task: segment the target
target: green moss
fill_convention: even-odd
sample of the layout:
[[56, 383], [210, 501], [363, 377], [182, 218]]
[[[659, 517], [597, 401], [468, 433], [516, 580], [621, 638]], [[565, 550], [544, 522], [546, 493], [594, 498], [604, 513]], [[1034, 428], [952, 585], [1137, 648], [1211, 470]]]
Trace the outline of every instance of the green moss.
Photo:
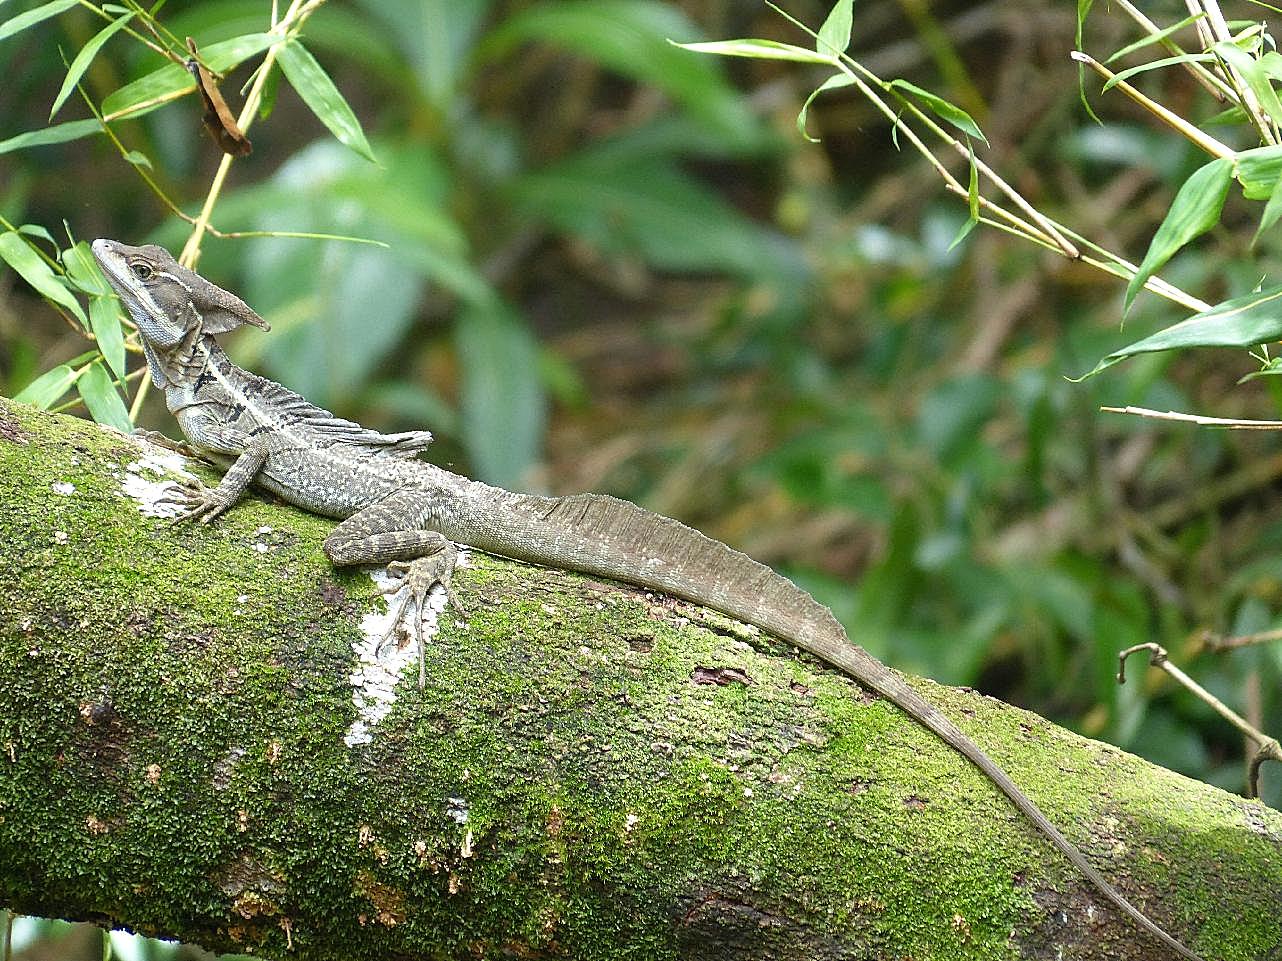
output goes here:
[[[28, 444], [0, 440], [0, 533], [17, 564], [0, 566], [0, 704], [0, 898], [20, 909], [116, 922], [221, 948], [303, 958], [559, 956], [592, 959], [732, 956], [746, 944], [781, 958], [808, 958], [839, 944], [864, 957], [1015, 958], [1056, 936], [1052, 912], [1067, 909], [1081, 935], [1101, 945], [1144, 937], [1105, 908], [1086, 921], [1083, 906], [1100, 901], [978, 772], [887, 703], [871, 699], [850, 681], [722, 619], [588, 579], [478, 556], [457, 577], [467, 614], [449, 613], [427, 651], [428, 684], [421, 694], [408, 679], [371, 745], [349, 750], [342, 738], [356, 716], [348, 683], [362, 614], [382, 602], [364, 571], [333, 572], [318, 548], [331, 523], [252, 498], [210, 527], [167, 529], [119, 494], [118, 473], [139, 454], [131, 441], [68, 418], [53, 418], [0, 403], [0, 417], [17, 423]], [[1174, 930], [1197, 932], [1209, 958], [1258, 958], [1281, 939], [1276, 900], [1282, 888], [1282, 818], [1062, 731], [1029, 714], [925, 682], [914, 682], [991, 753], [1108, 875], [1149, 896], [1144, 905]], [[699, 684], [700, 668], [741, 671], [748, 683]], [[75, 495], [54, 493], [53, 481], [72, 482]]]

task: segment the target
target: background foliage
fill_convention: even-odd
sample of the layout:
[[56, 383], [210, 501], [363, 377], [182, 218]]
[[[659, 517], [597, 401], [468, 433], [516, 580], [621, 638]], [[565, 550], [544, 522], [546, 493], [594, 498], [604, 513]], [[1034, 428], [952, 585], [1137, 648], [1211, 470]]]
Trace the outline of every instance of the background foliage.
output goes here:
[[[378, 165], [336, 140], [288, 82], [267, 82], [268, 115], [251, 129], [255, 153], [235, 164], [212, 220], [222, 231], [317, 231], [381, 239], [387, 247], [298, 238], [205, 239], [199, 270], [251, 303], [275, 328], [230, 339], [233, 357], [346, 416], [389, 431], [429, 425], [439, 437], [432, 458], [496, 483], [559, 491], [606, 490], [685, 520], [785, 571], [835, 609], [858, 642], [901, 669], [976, 687], [1232, 791], [1243, 787], [1242, 739], [1199, 701], [1137, 670], [1124, 688], [1114, 682], [1118, 649], [1157, 640], [1212, 691], [1267, 729], [1279, 711], [1280, 644], [1206, 655], [1202, 633], [1239, 634], [1277, 627], [1282, 599], [1282, 453], [1273, 434], [1220, 432], [1101, 414], [1103, 404], [1276, 418], [1282, 398], [1275, 377], [1236, 381], [1261, 366], [1244, 351], [1145, 354], [1080, 384], [1068, 383], [1111, 351], [1182, 319], [1189, 312], [1143, 293], [1119, 329], [1125, 284], [983, 227], [951, 246], [969, 211], [914, 154], [896, 150], [888, 122], [846, 91], [827, 92], [810, 107], [811, 144], [796, 132], [796, 113], [825, 71], [790, 63], [704, 58], [667, 43], [738, 36], [810, 41], [756, 0], [452, 0], [330, 0], [308, 19], [301, 38], [356, 112]], [[962, 106], [984, 129], [983, 157], [1044, 211], [1139, 263], [1180, 184], [1207, 159], [1121, 96], [1086, 84], [1097, 125], [1078, 101], [1074, 10], [1051, 0], [992, 0], [977, 4], [868, 0], [856, 6], [852, 55], [884, 76], [901, 76]], [[0, 42], [0, 213], [10, 224], [180, 248], [189, 231], [138, 179], [146, 172], [188, 213], [197, 212], [219, 159], [190, 97], [111, 126], [129, 159], [102, 136], [34, 147], [20, 135], [45, 128], [70, 60], [106, 23], [72, 3], [55, 18]], [[1268, 284], [1282, 252], [1276, 229], [1255, 234], [1260, 213], [1232, 192], [1212, 232], [1172, 258], [1161, 274], [1211, 303]], [[0, 272], [0, 392], [12, 396], [58, 364], [83, 365], [91, 343], [12, 271]], [[202, 49], [267, 28], [264, 0], [170, 0], [158, 16], [175, 37], [196, 36]], [[82, 78], [95, 104], [164, 63], [122, 32], [108, 39]], [[1183, 72], [1165, 69], [1132, 80], [1200, 121], [1219, 110]], [[1138, 36], [1128, 23], [1104, 9], [1088, 17], [1083, 47], [1101, 59]], [[109, 364], [92, 364], [88, 394], [122, 415]], [[140, 425], [177, 432], [154, 393], [137, 416]], [[237, 110], [254, 58], [229, 73], [222, 90]], [[796, 0], [787, 11], [817, 28], [829, 4]], [[71, 92], [54, 123], [90, 117]], [[1186, 15], [1174, 1], [1145, 7], [1161, 23]], [[1265, 799], [1278, 805], [1282, 778], [1265, 768]], [[43, 4], [8, 0], [3, 20]]]

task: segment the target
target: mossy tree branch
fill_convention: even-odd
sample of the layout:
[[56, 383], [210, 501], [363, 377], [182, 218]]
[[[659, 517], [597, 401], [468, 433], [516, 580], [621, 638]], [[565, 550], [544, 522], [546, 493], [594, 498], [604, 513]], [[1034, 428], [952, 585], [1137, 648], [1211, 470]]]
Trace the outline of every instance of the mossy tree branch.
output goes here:
[[[1114, 913], [976, 771], [895, 709], [792, 650], [690, 606], [577, 576], [477, 556], [458, 581], [467, 618], [446, 614], [428, 652], [428, 685], [420, 693], [409, 668], [367, 743], [353, 745], [355, 648], [367, 643], [361, 617], [385, 605], [366, 571], [333, 572], [318, 548], [331, 523], [254, 499], [208, 528], [169, 527], [143, 515], [121, 484], [144, 446], [109, 430], [0, 401], [0, 903], [24, 912], [87, 919], [231, 950], [282, 958], [502, 957], [629, 958], [1166, 958], [1159, 947]], [[985, 698], [923, 682], [919, 685], [987, 749], [1128, 895], [1209, 959], [1263, 959], [1282, 942], [1282, 816]]]

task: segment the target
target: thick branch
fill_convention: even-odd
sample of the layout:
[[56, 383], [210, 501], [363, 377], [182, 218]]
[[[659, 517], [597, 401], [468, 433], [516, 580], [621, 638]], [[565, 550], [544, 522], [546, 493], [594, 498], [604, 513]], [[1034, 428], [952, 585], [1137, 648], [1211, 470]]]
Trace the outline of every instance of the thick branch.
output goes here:
[[[361, 620], [386, 606], [366, 571], [333, 572], [318, 547], [331, 522], [253, 499], [208, 528], [171, 528], [142, 514], [133, 495], [155, 473], [137, 465], [145, 446], [108, 430], [0, 401], [0, 902], [21, 911], [101, 921], [227, 950], [312, 959], [421, 957], [708, 958], [1166, 958], [1161, 950], [1108, 907], [977, 772], [902, 714], [841, 676], [717, 616], [639, 591], [474, 555], [457, 581], [467, 620], [448, 613], [429, 647], [425, 691], [408, 663], [381, 719], [352, 677], [371, 640]], [[977, 695], [918, 684], [989, 751], [1112, 879], [1168, 929], [1213, 959], [1263, 958], [1282, 938], [1282, 816]]]

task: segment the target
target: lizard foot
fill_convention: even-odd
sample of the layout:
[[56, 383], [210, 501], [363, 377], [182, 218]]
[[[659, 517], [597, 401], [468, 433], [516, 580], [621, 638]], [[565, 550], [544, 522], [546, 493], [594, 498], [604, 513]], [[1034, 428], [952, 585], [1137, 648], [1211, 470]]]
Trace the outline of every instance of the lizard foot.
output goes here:
[[428, 598], [433, 588], [439, 585], [445, 590], [448, 602], [460, 611], [467, 611], [452, 587], [452, 579], [459, 555], [459, 547], [450, 541], [445, 541], [440, 549], [432, 554], [409, 561], [391, 561], [386, 568], [388, 575], [395, 578], [395, 582], [382, 590], [383, 594], [391, 595], [407, 589], [406, 594], [397, 607], [391, 625], [377, 646], [376, 657], [382, 652], [399, 626], [405, 622], [407, 615], [412, 616], [418, 652], [420, 691], [425, 685], [425, 644], [422, 625], [423, 618], [428, 608]]
[[139, 439], [181, 454], [188, 457], [197, 457], [196, 451], [185, 441], [181, 440], [177, 441], [160, 432], [142, 428], [135, 428], [132, 432], [132, 436]]
[[207, 524], [232, 506], [231, 502], [220, 493], [219, 489], [206, 487], [199, 482], [184, 479], [175, 483], [156, 503], [176, 505], [184, 508], [183, 512], [168, 521], [168, 526], [176, 526], [184, 523], [198, 521], [202, 524]]

